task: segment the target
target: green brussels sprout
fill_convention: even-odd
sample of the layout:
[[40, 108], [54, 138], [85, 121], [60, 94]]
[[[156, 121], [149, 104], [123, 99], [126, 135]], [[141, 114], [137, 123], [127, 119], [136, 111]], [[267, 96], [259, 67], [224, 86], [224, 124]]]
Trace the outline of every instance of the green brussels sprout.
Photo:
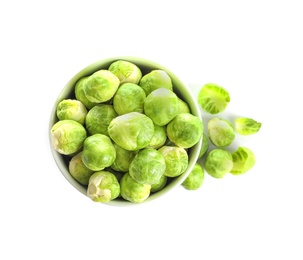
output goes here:
[[82, 160], [86, 167], [94, 171], [100, 171], [104, 169], [105, 167], [109, 167], [115, 160], [116, 156], [116, 152], [113, 144], [111, 140], [108, 136], [100, 134], [95, 134], [86, 138], [83, 144], [83, 147]]
[[197, 163], [196, 163], [190, 173], [182, 184], [183, 187], [188, 190], [195, 190], [199, 189], [202, 185], [204, 180], [204, 171], [201, 165]]
[[52, 126], [51, 131], [51, 136], [52, 144], [54, 149], [61, 154], [67, 155], [71, 155], [79, 151], [82, 147], [84, 141], [87, 136], [86, 130], [85, 129], [83, 125], [73, 120], [60, 120]]
[[[121, 177], [122, 178], [125, 173], [126, 172], [120, 172], [115, 170], [111, 167], [107, 167], [102, 171], [107, 171], [113, 174], [117, 179], [120, 184]], [[121, 194], [119, 194], [119, 196], [120, 198]]]
[[57, 116], [59, 120], [72, 120], [76, 121], [81, 124], [84, 124], [86, 115], [87, 115], [87, 109], [83, 103], [81, 101], [72, 99], [65, 99], [58, 103], [56, 111]]
[[222, 87], [212, 83], [208, 83], [202, 87], [198, 95], [198, 102], [203, 109], [207, 112], [211, 114], [216, 114], [224, 111], [230, 101], [230, 96], [227, 90]]
[[167, 177], [164, 175], [162, 175], [159, 180], [155, 183], [151, 185], [151, 192], [153, 193], [157, 192], [161, 190], [166, 186], [167, 182]]
[[88, 185], [89, 179], [90, 177], [94, 172], [86, 167], [83, 162], [82, 159], [82, 152], [80, 152], [78, 153], [72, 157], [69, 163], [69, 171], [72, 177], [76, 180], [81, 184], [84, 185]]
[[122, 197], [126, 200], [134, 203], [138, 203], [142, 202], [148, 198], [150, 194], [151, 186], [152, 185], [147, 184], [143, 184], [136, 181], [131, 177], [129, 173], [125, 173], [123, 177], [121, 178], [120, 183], [120, 192]]
[[111, 72], [107, 70], [100, 70], [95, 72], [86, 79], [84, 86], [84, 93], [87, 99], [91, 102], [100, 103], [105, 102], [109, 100], [113, 97], [117, 90], [120, 84], [118, 77], [117, 77]]
[[218, 147], [223, 147], [227, 146], [231, 144], [235, 138], [235, 132], [233, 127], [231, 123], [228, 121], [224, 119], [220, 118], [212, 118], [208, 123], [208, 134], [210, 139], [212, 143]]
[[166, 168], [166, 164], [163, 156], [158, 150], [151, 148], [145, 148], [140, 150], [130, 164], [129, 169], [129, 173], [132, 178], [138, 182], [144, 184], [152, 184], [157, 182], [164, 173]]
[[235, 120], [235, 128], [238, 133], [242, 135], [248, 135], [256, 133], [259, 131], [262, 125], [261, 123], [251, 118], [238, 118], [236, 119]]
[[137, 112], [131, 112], [126, 114], [118, 116], [111, 121], [109, 125], [108, 130], [109, 135], [113, 141], [121, 147], [127, 150], [133, 151], [141, 149], [147, 146], [150, 142], [153, 136], [154, 132], [154, 127], [153, 123], [151, 119], [145, 115]]
[[187, 169], [188, 165], [188, 155], [185, 149], [180, 147], [174, 146], [162, 146], [158, 151], [162, 154], [165, 160], [166, 168], [164, 175], [168, 177], [175, 177], [180, 175]]
[[106, 203], [116, 198], [120, 195], [120, 185], [115, 175], [108, 171], [99, 171], [94, 173], [93, 173], [89, 180], [89, 182], [87, 190], [87, 196], [93, 200], [93, 201], [98, 202]]
[[119, 146], [115, 143], [114, 142], [114, 146], [116, 151], [116, 158], [111, 167], [113, 169], [116, 171], [123, 172], [128, 172], [130, 164], [136, 155], [136, 152], [127, 150]]
[[114, 62], [109, 66], [108, 70], [110, 71], [119, 78], [121, 84], [126, 83], [131, 83], [138, 84], [142, 76], [142, 73], [139, 67], [132, 63], [127, 61], [121, 60], [119, 60]]
[[85, 83], [88, 77], [83, 77], [76, 82], [75, 87], [75, 91], [74, 89], [76, 99], [80, 101], [85, 105], [87, 109], [90, 109], [97, 104], [97, 103], [89, 101], [86, 97], [85, 94], [84, 89]]
[[188, 113], [181, 113], [176, 116], [167, 126], [167, 135], [171, 142], [172, 142], [178, 146], [184, 148], [189, 148], [195, 145], [199, 141], [202, 136], [203, 132], [203, 125], [199, 117], [193, 115]]
[[190, 109], [187, 103], [181, 99], [179, 98], [178, 97], [179, 105], [179, 113], [190, 113]]
[[152, 71], [144, 75], [141, 79], [139, 84], [145, 92], [147, 96], [152, 92], [157, 89], [160, 88], [164, 88], [173, 91], [173, 86], [172, 81], [169, 75], [163, 70], [152, 70]]
[[179, 101], [178, 97], [175, 93], [170, 90], [163, 88], [158, 88], [149, 94], [146, 98], [144, 104], [144, 113], [153, 120], [154, 123], [161, 126], [165, 125], [171, 121], [179, 112]]
[[233, 166], [230, 172], [231, 173], [235, 175], [239, 175], [244, 173], [251, 169], [255, 164], [256, 160], [254, 153], [248, 148], [246, 147], [238, 147], [237, 151], [233, 152], [232, 155], [233, 162]]
[[102, 134], [109, 136], [108, 131], [108, 127], [110, 123], [114, 118], [118, 116], [112, 105], [104, 104], [98, 104], [88, 111], [85, 122], [86, 128], [89, 134], [92, 135], [99, 133]]
[[133, 83], [125, 83], [119, 87], [113, 99], [113, 105], [116, 112], [120, 115], [125, 114], [131, 112], [136, 112], [143, 113], [144, 101], [146, 97], [144, 90], [139, 86]]
[[226, 174], [230, 172], [233, 166], [233, 159], [231, 154], [229, 151], [221, 149], [222, 148], [215, 148], [208, 153], [205, 159], [204, 165], [205, 169], [209, 175], [215, 178], [223, 178]]
[[207, 150], [208, 152], [209, 147], [209, 143], [207, 135], [203, 133], [202, 140], [202, 144], [199, 154], [198, 159], [202, 158], [205, 153], [206, 155]]
[[166, 134], [166, 130], [165, 126], [161, 126], [154, 124], [154, 133], [152, 138], [149, 144], [146, 148], [153, 148], [157, 149], [164, 145], [166, 141], [167, 137]]
[[[120, 184], [120, 181], [124, 174], [124, 172], [120, 172], [116, 171], [111, 168], [110, 167], [108, 171], [115, 175], [115, 176], [117, 179]], [[121, 196], [121, 194], [118, 195]]]

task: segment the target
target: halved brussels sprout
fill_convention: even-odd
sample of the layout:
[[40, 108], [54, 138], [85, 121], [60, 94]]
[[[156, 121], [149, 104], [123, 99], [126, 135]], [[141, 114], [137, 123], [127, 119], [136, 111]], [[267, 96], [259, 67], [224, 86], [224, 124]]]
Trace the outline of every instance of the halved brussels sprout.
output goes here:
[[232, 155], [233, 162], [233, 166], [230, 172], [231, 173], [235, 175], [239, 175], [244, 173], [251, 169], [255, 164], [256, 160], [254, 153], [248, 148], [246, 147], [238, 147], [237, 151], [233, 152]]
[[197, 163], [196, 163], [193, 168], [193, 169], [185, 180], [182, 184], [183, 187], [188, 190], [196, 190], [200, 188], [203, 183], [204, 179], [204, 171], [201, 165]]
[[76, 82], [75, 87], [75, 95], [76, 99], [82, 102], [86, 107], [86, 108], [90, 109], [97, 104], [97, 103], [89, 101], [86, 97], [85, 94], [84, 89], [85, 83], [88, 77], [83, 77]]
[[166, 186], [167, 182], [167, 177], [164, 175], [162, 175], [160, 179], [155, 183], [151, 185], [151, 192], [153, 193], [157, 192], [161, 190]]
[[88, 185], [89, 179], [90, 177], [94, 172], [85, 166], [82, 160], [82, 152], [80, 152], [78, 153], [72, 157], [69, 163], [69, 171], [72, 177], [76, 180], [81, 184], [84, 185]]
[[51, 136], [52, 144], [54, 149], [61, 154], [68, 155], [74, 154], [80, 150], [87, 135], [86, 131], [83, 125], [73, 120], [60, 120], [52, 126], [51, 131]]
[[166, 168], [166, 162], [162, 154], [158, 150], [151, 148], [145, 148], [140, 150], [130, 164], [129, 169], [129, 173], [132, 178], [138, 182], [144, 184], [153, 184], [157, 182], [164, 173]]
[[157, 149], [164, 145], [166, 141], [167, 137], [166, 132], [166, 130], [165, 126], [161, 126], [154, 124], [154, 133], [152, 138], [149, 144], [146, 148], [153, 148]]
[[215, 148], [208, 153], [205, 159], [204, 166], [208, 174], [215, 178], [223, 178], [226, 174], [230, 172], [233, 166], [233, 159], [231, 154], [229, 151], [221, 149], [222, 148]]
[[209, 147], [209, 143], [207, 135], [203, 133], [202, 140], [202, 144], [199, 154], [198, 159], [202, 158], [205, 153], [206, 155], [207, 150], [208, 152]]
[[121, 178], [120, 183], [120, 191], [121, 195], [124, 199], [134, 203], [138, 203], [142, 202], [148, 198], [150, 194], [151, 186], [152, 185], [147, 184], [143, 184], [136, 181], [131, 177], [129, 173], [125, 173], [123, 177]]
[[157, 150], [161, 153], [165, 160], [166, 168], [164, 175], [168, 177], [175, 177], [180, 175], [187, 169], [188, 165], [188, 155], [185, 149], [180, 147], [174, 146], [163, 146]]
[[163, 70], [152, 70], [152, 71], [144, 75], [140, 81], [139, 85], [143, 88], [147, 96], [153, 91], [159, 88], [164, 88], [173, 91], [173, 85], [171, 79], [167, 73]]
[[211, 114], [216, 114], [224, 111], [230, 101], [230, 97], [228, 91], [222, 87], [212, 83], [207, 83], [209, 84], [204, 85], [201, 89], [198, 96], [198, 102], [203, 109], [207, 112]]
[[116, 158], [111, 167], [113, 169], [116, 171], [123, 172], [128, 172], [130, 164], [136, 155], [136, 152], [127, 150], [119, 146], [115, 143], [114, 142], [114, 146], [116, 151]]
[[108, 136], [108, 127], [110, 123], [114, 118], [118, 116], [112, 105], [104, 104], [99, 104], [97, 105], [96, 105], [88, 111], [85, 122], [86, 128], [90, 135], [93, 135], [99, 133], [99, 134], [103, 134]]
[[95, 72], [86, 79], [84, 86], [84, 93], [87, 99], [91, 102], [100, 103], [105, 102], [109, 100], [113, 97], [117, 90], [120, 84], [118, 77], [117, 77], [111, 72], [107, 70], [100, 70]]
[[138, 84], [142, 76], [142, 73], [139, 67], [136, 65], [130, 62], [122, 60], [119, 60], [114, 62], [109, 66], [108, 70], [110, 71], [119, 78], [121, 84], [126, 83], [131, 83]]
[[154, 123], [158, 125], [163, 126], [170, 122], [179, 112], [179, 101], [178, 97], [175, 93], [170, 90], [163, 88], [158, 88], [149, 94], [146, 98], [144, 104], [144, 113], [153, 120]]
[[259, 131], [262, 125], [261, 123], [251, 118], [238, 118], [236, 119], [235, 120], [235, 128], [238, 133], [242, 135], [248, 135], [256, 133]]
[[60, 101], [57, 107], [56, 113], [59, 120], [73, 120], [79, 122], [80, 124], [84, 124], [86, 115], [87, 115], [87, 109], [83, 103], [81, 101], [73, 99], [65, 99], [65, 100]]
[[144, 101], [146, 97], [144, 90], [138, 85], [133, 83], [123, 83], [118, 89], [113, 99], [113, 106], [116, 112], [120, 115], [125, 114], [131, 112], [136, 112], [143, 113], [144, 103]]
[[233, 127], [231, 123], [227, 120], [220, 118], [213, 118], [209, 120], [208, 125], [208, 134], [210, 139], [212, 143], [218, 147], [223, 147], [227, 146], [231, 144], [235, 138], [235, 132]]
[[95, 134], [86, 138], [83, 144], [82, 160], [86, 167], [94, 171], [100, 171], [104, 169], [105, 167], [109, 167], [115, 161], [116, 155], [116, 151], [111, 140], [108, 136], [101, 134]]
[[113, 141], [123, 148], [127, 150], [133, 151], [141, 149], [147, 146], [150, 142], [153, 136], [154, 132], [154, 125], [151, 119], [145, 115], [137, 112], [131, 112], [126, 114], [118, 116], [112, 120], [108, 128], [109, 135]]
[[98, 202], [106, 203], [116, 198], [120, 195], [120, 185], [115, 175], [110, 172], [106, 171], [99, 171], [94, 173], [93, 173], [89, 180], [88, 188], [87, 189], [87, 193], [88, 197], [92, 199], [93, 201]]
[[171, 141], [178, 146], [184, 148], [189, 148], [195, 145], [199, 141], [202, 136], [203, 132], [203, 125], [199, 117], [193, 115], [188, 113], [181, 113], [176, 116], [167, 126], [167, 135], [170, 140]]

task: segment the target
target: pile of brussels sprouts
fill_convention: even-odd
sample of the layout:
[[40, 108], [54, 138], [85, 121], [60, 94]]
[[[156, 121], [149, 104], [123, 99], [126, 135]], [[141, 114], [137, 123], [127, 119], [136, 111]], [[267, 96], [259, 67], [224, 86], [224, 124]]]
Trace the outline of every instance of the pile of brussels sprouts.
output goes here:
[[[231, 122], [221, 117], [215, 116], [208, 121], [206, 129], [205, 128], [207, 134], [203, 133], [202, 147], [199, 156], [199, 160], [194, 168], [182, 185], [189, 190], [193, 190], [197, 189], [202, 185], [204, 178], [204, 171], [201, 165], [203, 164], [204, 168], [209, 175], [215, 178], [222, 178], [228, 173], [235, 175], [240, 175], [250, 170], [255, 165], [256, 159], [254, 154], [251, 149], [242, 146], [238, 146], [237, 150], [231, 153], [227, 147], [234, 141], [236, 136], [236, 132], [241, 135], [249, 135], [257, 133], [260, 129], [262, 124], [254, 119], [245, 117], [240, 117]], [[203, 86], [200, 91], [198, 97], [198, 102], [202, 109], [206, 112], [213, 115], [223, 112], [230, 101], [230, 95], [226, 89], [216, 84], [210, 83]], [[209, 140], [215, 148], [209, 149]], [[200, 158], [204, 157], [204, 161]]]
[[144, 201], [153, 193], [157, 192], [165, 187], [171, 179], [181, 175], [188, 168], [188, 149], [197, 144], [203, 135], [204, 129], [201, 119], [191, 113], [188, 104], [175, 93], [171, 78], [164, 70], [156, 69], [147, 72], [143, 75], [141, 70], [136, 64], [123, 60], [116, 60], [106, 69], [101, 69], [78, 80], [74, 87], [74, 98], [64, 99], [58, 103], [56, 110], [58, 121], [51, 127], [51, 137], [53, 148], [68, 159], [69, 174], [78, 182], [87, 188], [87, 194], [93, 201], [106, 203], [115, 199], [121, 199], [136, 203]]

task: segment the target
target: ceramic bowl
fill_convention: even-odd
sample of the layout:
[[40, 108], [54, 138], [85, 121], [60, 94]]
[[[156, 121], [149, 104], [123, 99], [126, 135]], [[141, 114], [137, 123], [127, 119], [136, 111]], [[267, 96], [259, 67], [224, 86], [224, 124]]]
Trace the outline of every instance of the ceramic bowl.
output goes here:
[[[187, 85], [182, 82], [173, 72], [159, 64], [143, 58], [133, 57], [113, 57], [100, 60], [84, 68], [75, 74], [63, 88], [61, 92], [58, 96], [55, 102], [50, 116], [49, 131], [55, 122], [59, 121], [56, 115], [56, 108], [59, 102], [68, 98], [75, 98], [74, 93], [74, 88], [77, 81], [81, 78], [90, 75], [96, 71], [102, 69], [108, 69], [109, 65], [115, 61], [120, 60], [125, 60], [136, 64], [141, 70], [143, 75], [154, 69], [160, 69], [166, 71], [172, 80], [174, 92], [189, 105], [192, 114], [199, 117], [202, 121], [199, 106], [196, 99]], [[175, 188], [182, 184], [191, 171], [197, 160], [201, 146], [202, 140], [199, 141], [199, 142], [188, 150], [189, 162], [188, 167], [182, 175], [174, 178], [170, 178], [167, 185], [161, 190], [155, 193], [153, 193], [144, 201], [138, 204], [150, 202], [163, 196]], [[50, 146], [53, 157], [59, 169], [68, 182], [80, 192], [86, 196], [87, 188], [79, 183], [70, 175], [68, 166], [71, 156], [62, 155], [53, 149], [51, 142], [51, 137], [50, 139]], [[137, 205], [137, 204], [127, 201], [122, 198], [118, 198], [107, 203], [108, 205], [121, 206]]]

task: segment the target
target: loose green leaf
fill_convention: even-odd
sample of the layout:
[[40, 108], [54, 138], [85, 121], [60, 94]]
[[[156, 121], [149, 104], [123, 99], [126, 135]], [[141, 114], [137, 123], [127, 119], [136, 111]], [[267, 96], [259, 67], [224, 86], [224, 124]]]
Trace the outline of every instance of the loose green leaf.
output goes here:
[[259, 131], [262, 125], [261, 123], [251, 118], [237, 118], [235, 121], [235, 127], [237, 132], [242, 135], [248, 135], [256, 133]]

